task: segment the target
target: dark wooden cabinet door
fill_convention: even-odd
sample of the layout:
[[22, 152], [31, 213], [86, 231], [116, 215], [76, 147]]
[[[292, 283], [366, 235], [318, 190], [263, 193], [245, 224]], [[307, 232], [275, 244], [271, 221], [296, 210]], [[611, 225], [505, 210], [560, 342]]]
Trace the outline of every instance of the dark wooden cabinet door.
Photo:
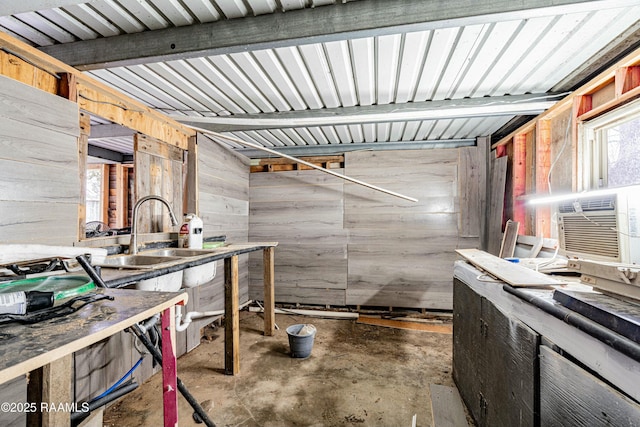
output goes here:
[[482, 306], [482, 318], [486, 323], [486, 337], [484, 357], [487, 361], [482, 391], [485, 401], [483, 402], [485, 419], [482, 425], [489, 426], [530, 427], [539, 425], [539, 410], [537, 406], [538, 384], [538, 357], [539, 335], [523, 323], [504, 314], [484, 298]]
[[485, 360], [483, 356], [484, 352], [484, 341], [483, 334], [484, 328], [481, 322], [481, 297], [461, 281], [454, 279], [453, 302], [454, 309], [453, 330], [453, 376], [464, 402], [475, 420], [481, 419], [482, 401], [481, 396], [482, 379]]
[[506, 315], [499, 310], [488, 300], [478, 294], [462, 282], [454, 279], [453, 376], [461, 395], [471, 414], [479, 427], [526, 427], [539, 425], [538, 392], [538, 363], [537, 354], [540, 336], [521, 322]]
[[640, 405], [566, 358], [545, 346], [540, 346], [540, 369], [541, 425], [545, 427], [580, 426], [587, 426], [591, 427], [606, 426], [634, 427], [640, 425]]

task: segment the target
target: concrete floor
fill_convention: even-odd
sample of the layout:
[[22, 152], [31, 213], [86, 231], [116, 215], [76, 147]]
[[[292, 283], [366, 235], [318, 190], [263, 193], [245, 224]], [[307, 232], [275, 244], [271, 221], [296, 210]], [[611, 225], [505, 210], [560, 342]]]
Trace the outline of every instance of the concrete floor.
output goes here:
[[[418, 426], [432, 426], [429, 384], [453, 385], [451, 370], [452, 362], [452, 335], [357, 324], [355, 320], [328, 320], [289, 315], [277, 315], [276, 322], [280, 328], [272, 338], [262, 335], [263, 320], [260, 314], [242, 312], [240, 323], [240, 375], [228, 377], [222, 373], [224, 363], [223, 328], [207, 331], [200, 347], [178, 359], [178, 375], [198, 401], [202, 402], [216, 426], [279, 426], [410, 426], [415, 413]], [[111, 406], [104, 414], [104, 426], [162, 426], [161, 376], [157, 374], [123, 401]], [[297, 323], [311, 323], [317, 327], [317, 332], [311, 356], [304, 360], [290, 358], [286, 327]], [[179, 395], [179, 426], [195, 426], [192, 407]]]

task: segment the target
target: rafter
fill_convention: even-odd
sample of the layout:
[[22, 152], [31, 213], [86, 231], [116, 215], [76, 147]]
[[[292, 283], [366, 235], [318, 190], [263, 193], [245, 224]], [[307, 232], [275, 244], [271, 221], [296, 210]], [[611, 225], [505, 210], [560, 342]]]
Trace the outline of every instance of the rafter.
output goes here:
[[421, 0], [364, 0], [325, 6], [222, 21], [190, 26], [179, 27], [43, 47], [43, 51], [82, 70], [86, 70], [199, 57], [253, 50], [349, 39], [405, 32], [422, 31], [455, 26], [469, 25], [520, 19], [529, 19], [541, 16], [598, 10], [614, 7], [636, 5], [638, 0], [531, 0], [524, 2], [515, 2], [511, 0], [496, 0], [489, 2], [479, 2], [471, 0], [453, 0], [445, 2], [436, 2]]
[[99, 0], [22, 0], [18, 1], [4, 1], [0, 2], [0, 16], [8, 16], [23, 13], [50, 9], [74, 5], [97, 2]]
[[533, 94], [527, 95], [488, 97], [407, 103], [401, 106], [394, 104], [348, 107], [314, 110], [294, 111], [230, 116], [173, 118], [189, 126], [201, 127], [215, 132], [243, 131], [277, 128], [286, 128], [390, 122], [482, 117], [510, 115], [528, 115], [539, 114], [554, 105], [564, 94]]

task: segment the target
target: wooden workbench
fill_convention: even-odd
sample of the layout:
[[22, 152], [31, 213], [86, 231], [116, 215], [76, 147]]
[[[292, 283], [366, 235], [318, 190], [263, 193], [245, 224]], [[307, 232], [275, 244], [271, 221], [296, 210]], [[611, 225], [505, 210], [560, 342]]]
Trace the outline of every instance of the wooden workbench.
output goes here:
[[[76, 312], [60, 318], [48, 320], [32, 325], [24, 325], [13, 323], [0, 325], [0, 333], [2, 340], [0, 347], [0, 384], [22, 375], [30, 374], [29, 391], [29, 402], [36, 404], [39, 410], [41, 403], [53, 403], [72, 404], [71, 393], [71, 354], [111, 336], [158, 313], [163, 315], [163, 325], [168, 324], [173, 325], [175, 304], [185, 304], [188, 295], [183, 292], [145, 292], [121, 289], [99, 289], [97, 292], [113, 297], [113, 301], [103, 300], [87, 305]], [[173, 365], [173, 390], [163, 392], [165, 408], [165, 417], [174, 410], [177, 423], [177, 400], [175, 368], [176, 361], [174, 345], [165, 346], [165, 341], [172, 343], [173, 339], [163, 341], [163, 367]], [[28, 425], [70, 425], [69, 411], [27, 411]], [[173, 425], [171, 420], [165, 419], [165, 425]], [[169, 332], [175, 331], [170, 327]]]
[[225, 306], [225, 374], [232, 375], [239, 373], [240, 366], [239, 357], [239, 288], [238, 277], [238, 256], [246, 253], [263, 250], [264, 308], [264, 334], [271, 337], [275, 332], [274, 259], [274, 250], [278, 242], [250, 242], [240, 244], [230, 244], [210, 250], [211, 255], [193, 260], [188, 258], [169, 267], [150, 270], [114, 269], [106, 268], [102, 269], [102, 276], [108, 287], [120, 287], [132, 284], [140, 280], [151, 278], [218, 260], [224, 260], [225, 288], [224, 292]]

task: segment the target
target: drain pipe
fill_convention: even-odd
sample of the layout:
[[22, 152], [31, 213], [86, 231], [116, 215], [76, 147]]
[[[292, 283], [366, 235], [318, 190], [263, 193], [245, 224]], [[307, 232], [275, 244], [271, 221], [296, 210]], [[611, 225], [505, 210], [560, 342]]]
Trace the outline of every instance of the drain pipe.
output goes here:
[[[176, 331], [181, 332], [187, 329], [193, 320], [224, 315], [226, 311], [222, 310], [199, 312], [197, 311], [187, 312], [183, 319], [182, 312], [182, 308], [179, 304], [175, 308], [176, 312], [175, 317], [175, 327]], [[252, 303], [252, 301], [248, 301], [241, 305], [240, 305], [238, 309], [241, 310], [248, 305]]]
[[[178, 389], [199, 417], [205, 424], [208, 427], [216, 427], [212, 420], [209, 417], [197, 400], [191, 394], [179, 377], [176, 376]], [[139, 324], [134, 324], [127, 329], [131, 331], [136, 335], [149, 351], [155, 361], [160, 365], [162, 365], [162, 354], [149, 339], [146, 334], [142, 329]], [[82, 266], [92, 279], [96, 280], [96, 285], [103, 287], [107, 287], [103, 280], [90, 263], [85, 262], [86, 267]]]
[[211, 311], [205, 312], [199, 312], [195, 311], [189, 312], [182, 319], [182, 309], [180, 305], [177, 305], [175, 309], [176, 312], [175, 317], [175, 327], [176, 331], [181, 332], [186, 330], [189, 326], [193, 320], [209, 317], [220, 316], [224, 314], [224, 310]]
[[[148, 319], [138, 324], [141, 329], [146, 333], [147, 332], [157, 324], [160, 319], [160, 313], [157, 313]], [[180, 306], [178, 305], [176, 309], [177, 310]]]

